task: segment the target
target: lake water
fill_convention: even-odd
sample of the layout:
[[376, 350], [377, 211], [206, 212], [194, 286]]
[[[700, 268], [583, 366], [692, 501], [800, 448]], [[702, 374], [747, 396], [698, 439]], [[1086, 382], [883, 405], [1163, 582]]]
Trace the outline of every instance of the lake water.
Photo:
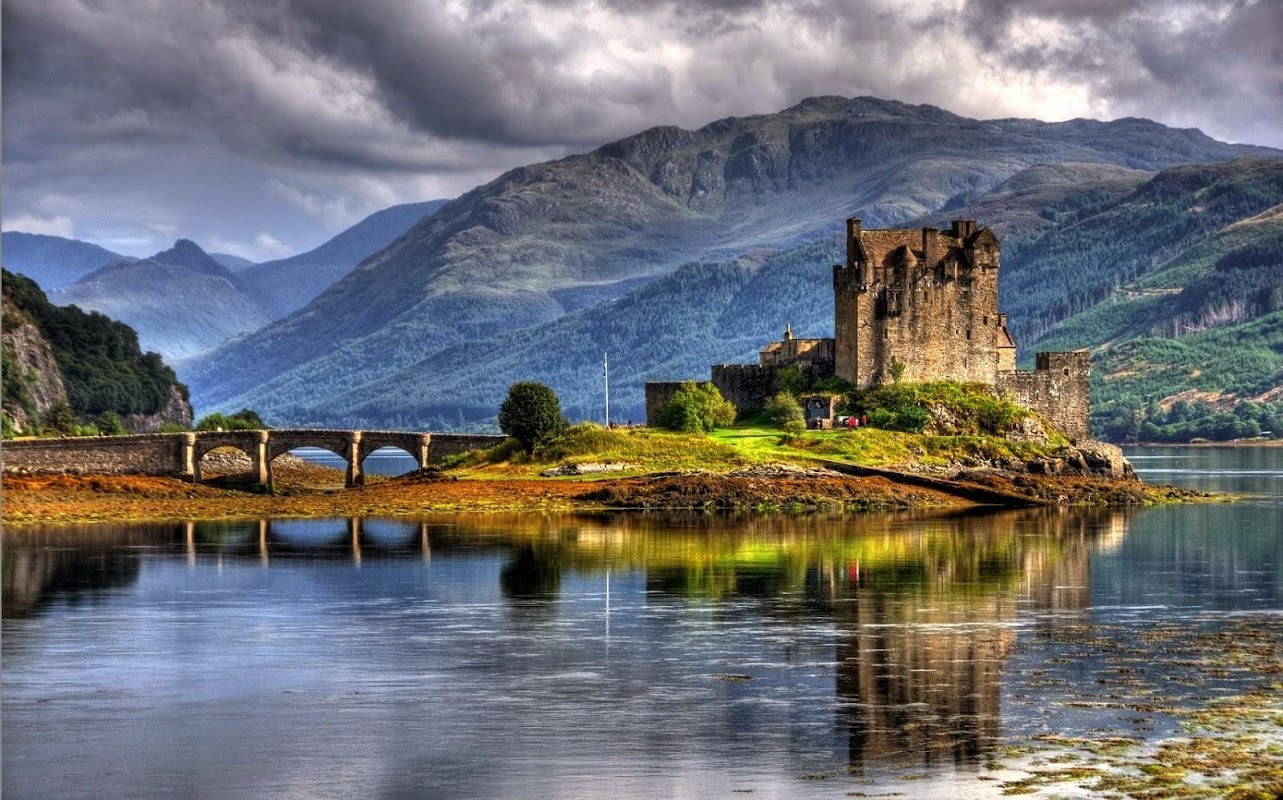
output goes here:
[[3, 793], [13, 798], [418, 798], [933, 796], [952, 798], [1000, 794], [994, 768], [1006, 753], [1046, 736], [1130, 736], [1152, 741], [1179, 734], [1179, 720], [1161, 712], [1120, 709], [1102, 698], [1139, 695], [1187, 708], [1241, 692], [1256, 678], [1240, 670], [1200, 668], [1180, 639], [1188, 632], [1262, 631], [1283, 639], [1283, 453], [1281, 448], [1144, 448], [1128, 453], [1147, 479], [1254, 494], [1246, 502], [1132, 510], [1058, 509], [991, 513], [776, 517], [625, 515], [296, 520], [6, 528], [3, 543]]

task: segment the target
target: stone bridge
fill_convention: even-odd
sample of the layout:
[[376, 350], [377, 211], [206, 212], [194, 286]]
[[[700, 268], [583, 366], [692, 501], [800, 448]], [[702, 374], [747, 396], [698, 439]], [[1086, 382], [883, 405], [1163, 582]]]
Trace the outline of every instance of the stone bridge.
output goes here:
[[172, 475], [200, 482], [200, 460], [214, 448], [229, 447], [240, 450], [251, 458], [251, 481], [270, 490], [273, 486], [272, 463], [282, 453], [301, 447], [315, 447], [333, 452], [348, 463], [345, 483], [349, 487], [364, 485], [364, 458], [384, 447], [400, 448], [414, 458], [421, 469], [455, 454], [490, 447], [504, 440], [502, 436], [482, 434], [446, 434], [388, 431], [293, 429], [264, 430], [200, 432], [101, 437], [12, 440], [4, 443], [2, 449], [4, 472], [22, 473], [151, 474]]

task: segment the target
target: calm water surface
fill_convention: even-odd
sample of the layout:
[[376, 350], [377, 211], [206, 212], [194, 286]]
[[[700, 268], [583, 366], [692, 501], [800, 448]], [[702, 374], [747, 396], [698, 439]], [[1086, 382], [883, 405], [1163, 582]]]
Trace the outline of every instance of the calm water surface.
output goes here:
[[1175, 721], [1067, 701], [1110, 691], [1121, 662], [1144, 663], [1155, 681], [1170, 671], [1169, 700], [1192, 705], [1241, 690], [1236, 672], [1193, 681], [1143, 636], [1156, 629], [1219, 630], [1247, 617], [1267, 627], [1283, 623], [1283, 448], [1149, 448], [1128, 453], [1150, 480], [1253, 493], [1249, 502], [1137, 510], [1044, 510], [977, 514], [826, 517], [523, 516], [510, 518], [302, 520], [8, 529], [3, 542], [3, 792], [13, 798], [492, 797], [783, 797], [902, 793], [953, 798], [999, 793], [985, 767], [1005, 749], [1043, 734], [1171, 736]]

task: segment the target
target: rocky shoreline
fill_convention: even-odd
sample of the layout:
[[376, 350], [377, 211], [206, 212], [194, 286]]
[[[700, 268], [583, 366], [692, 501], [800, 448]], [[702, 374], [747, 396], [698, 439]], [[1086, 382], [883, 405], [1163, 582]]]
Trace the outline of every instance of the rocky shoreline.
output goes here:
[[237, 480], [244, 456], [230, 453], [206, 464], [209, 480], [197, 485], [166, 477], [86, 475], [5, 475], [3, 517], [6, 524], [68, 521], [125, 521], [273, 516], [302, 517], [361, 515], [391, 516], [467, 512], [519, 512], [617, 510], [752, 510], [764, 512], [855, 511], [986, 506], [1114, 504], [1131, 505], [1210, 500], [1212, 495], [1145, 484], [1130, 474], [1120, 477], [1074, 474], [1070, 463], [1049, 472], [997, 470], [989, 466], [955, 472], [947, 478], [869, 469], [857, 475], [829, 468], [767, 463], [725, 472], [690, 470], [626, 476], [570, 473], [570, 477], [544, 478], [461, 477], [432, 468], [393, 478], [371, 478], [367, 486], [343, 490], [343, 472], [283, 455], [273, 464], [279, 488], [276, 495], [255, 494]]

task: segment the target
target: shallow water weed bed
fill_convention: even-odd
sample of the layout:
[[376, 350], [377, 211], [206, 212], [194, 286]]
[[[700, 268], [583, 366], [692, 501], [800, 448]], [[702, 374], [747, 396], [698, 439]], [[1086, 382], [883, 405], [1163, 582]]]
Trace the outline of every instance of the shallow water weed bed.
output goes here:
[[[1076, 795], [1139, 798], [1272, 798], [1283, 796], [1283, 664], [1283, 619], [1269, 614], [1236, 617], [1225, 623], [1223, 617], [1207, 616], [1182, 629], [1170, 627], [1137, 633], [1128, 625], [1084, 625], [1071, 631], [1065, 662], [1083, 664], [1095, 661], [1111, 665], [1088, 671], [1092, 681], [1043, 700], [1048, 730], [1031, 736], [1029, 746], [1008, 750], [992, 767], [1011, 772], [1001, 783], [1003, 794], [1055, 796]], [[1051, 728], [1072, 729], [1075, 710], [1102, 711], [1117, 710], [1114, 724], [1078, 733], [1057, 732]], [[1032, 687], [1047, 688], [1040, 675], [1028, 674]], [[1122, 668], [1112, 666], [1122, 660], [1145, 665]]]

